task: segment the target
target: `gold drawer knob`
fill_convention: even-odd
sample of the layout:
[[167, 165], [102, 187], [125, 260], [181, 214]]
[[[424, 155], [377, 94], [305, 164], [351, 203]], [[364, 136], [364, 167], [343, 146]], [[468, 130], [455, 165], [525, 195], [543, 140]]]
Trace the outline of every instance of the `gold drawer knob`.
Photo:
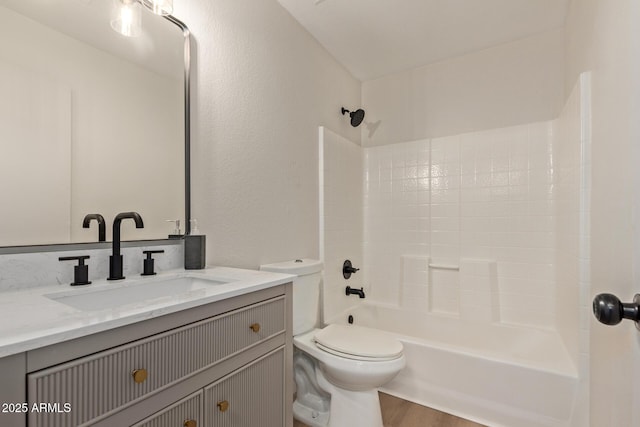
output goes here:
[[258, 333], [260, 330], [260, 324], [258, 323], [254, 323], [250, 325], [250, 328], [253, 332]]
[[136, 383], [143, 383], [147, 378], [147, 370], [145, 369], [137, 369], [132, 372], [132, 375], [135, 382]]
[[185, 420], [183, 426], [186, 427], [197, 427], [197, 422], [194, 420]]
[[217, 406], [220, 412], [226, 412], [229, 408], [229, 402], [225, 400], [220, 402], [219, 403], [218, 401]]

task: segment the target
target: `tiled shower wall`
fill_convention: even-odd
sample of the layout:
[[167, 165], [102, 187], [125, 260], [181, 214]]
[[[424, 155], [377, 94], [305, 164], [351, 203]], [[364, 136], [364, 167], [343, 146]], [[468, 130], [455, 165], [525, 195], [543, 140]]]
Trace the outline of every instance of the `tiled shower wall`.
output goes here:
[[[542, 122], [441, 138], [401, 143], [364, 149], [364, 233], [365, 281], [370, 287], [371, 301], [463, 317], [467, 316], [474, 290], [479, 295], [489, 293], [487, 312], [499, 310], [493, 320], [539, 327], [554, 327], [556, 314], [554, 206], [553, 193], [553, 122]], [[402, 278], [407, 275], [402, 260], [424, 257], [426, 266], [422, 291], [416, 282], [406, 283]], [[488, 276], [474, 274], [474, 271], [494, 271]]]

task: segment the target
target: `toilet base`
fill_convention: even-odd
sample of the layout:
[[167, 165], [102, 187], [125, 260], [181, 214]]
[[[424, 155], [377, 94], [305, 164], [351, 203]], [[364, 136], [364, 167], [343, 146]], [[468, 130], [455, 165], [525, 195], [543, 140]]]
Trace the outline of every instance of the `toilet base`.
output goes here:
[[330, 412], [320, 412], [312, 409], [304, 405], [297, 401], [293, 402], [293, 413], [294, 419], [302, 422], [310, 427], [327, 427], [329, 424]]
[[326, 377], [317, 363], [303, 352], [296, 350], [294, 358], [295, 374], [297, 389], [297, 396], [293, 406], [293, 417], [311, 427], [383, 427], [380, 406], [377, 389], [354, 391], [343, 389], [331, 383]]
[[377, 391], [373, 390], [365, 392], [355, 392], [336, 389], [331, 398], [331, 408], [330, 412], [319, 412], [308, 407], [297, 401], [293, 402], [293, 414], [295, 419], [302, 422], [310, 427], [383, 427], [380, 405]]
[[362, 391], [352, 391], [343, 389], [335, 386], [328, 381], [320, 369], [316, 366], [316, 374], [318, 383], [320, 387], [331, 394], [331, 405], [329, 422], [326, 427], [383, 427], [379, 398], [377, 389]]

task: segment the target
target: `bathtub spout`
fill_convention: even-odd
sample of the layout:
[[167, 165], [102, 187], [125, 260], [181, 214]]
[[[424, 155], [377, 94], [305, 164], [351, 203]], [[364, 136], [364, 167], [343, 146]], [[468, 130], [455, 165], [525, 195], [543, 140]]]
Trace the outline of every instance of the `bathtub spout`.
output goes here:
[[346, 292], [345, 292], [347, 296], [352, 294], [357, 295], [362, 299], [365, 298], [365, 294], [363, 289], [362, 287], [359, 289], [355, 289], [348, 286], [346, 288]]

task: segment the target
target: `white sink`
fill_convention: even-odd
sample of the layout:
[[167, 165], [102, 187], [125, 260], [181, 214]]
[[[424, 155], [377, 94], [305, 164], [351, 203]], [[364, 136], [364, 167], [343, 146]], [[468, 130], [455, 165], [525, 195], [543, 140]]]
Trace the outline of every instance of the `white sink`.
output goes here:
[[137, 305], [147, 303], [160, 302], [154, 300], [165, 299], [172, 297], [202, 294], [213, 286], [229, 283], [231, 281], [203, 278], [182, 277], [169, 279], [150, 279], [141, 280], [130, 283], [106, 284], [96, 288], [86, 288], [43, 295], [54, 301], [85, 311], [94, 311], [119, 307], [133, 304]]

